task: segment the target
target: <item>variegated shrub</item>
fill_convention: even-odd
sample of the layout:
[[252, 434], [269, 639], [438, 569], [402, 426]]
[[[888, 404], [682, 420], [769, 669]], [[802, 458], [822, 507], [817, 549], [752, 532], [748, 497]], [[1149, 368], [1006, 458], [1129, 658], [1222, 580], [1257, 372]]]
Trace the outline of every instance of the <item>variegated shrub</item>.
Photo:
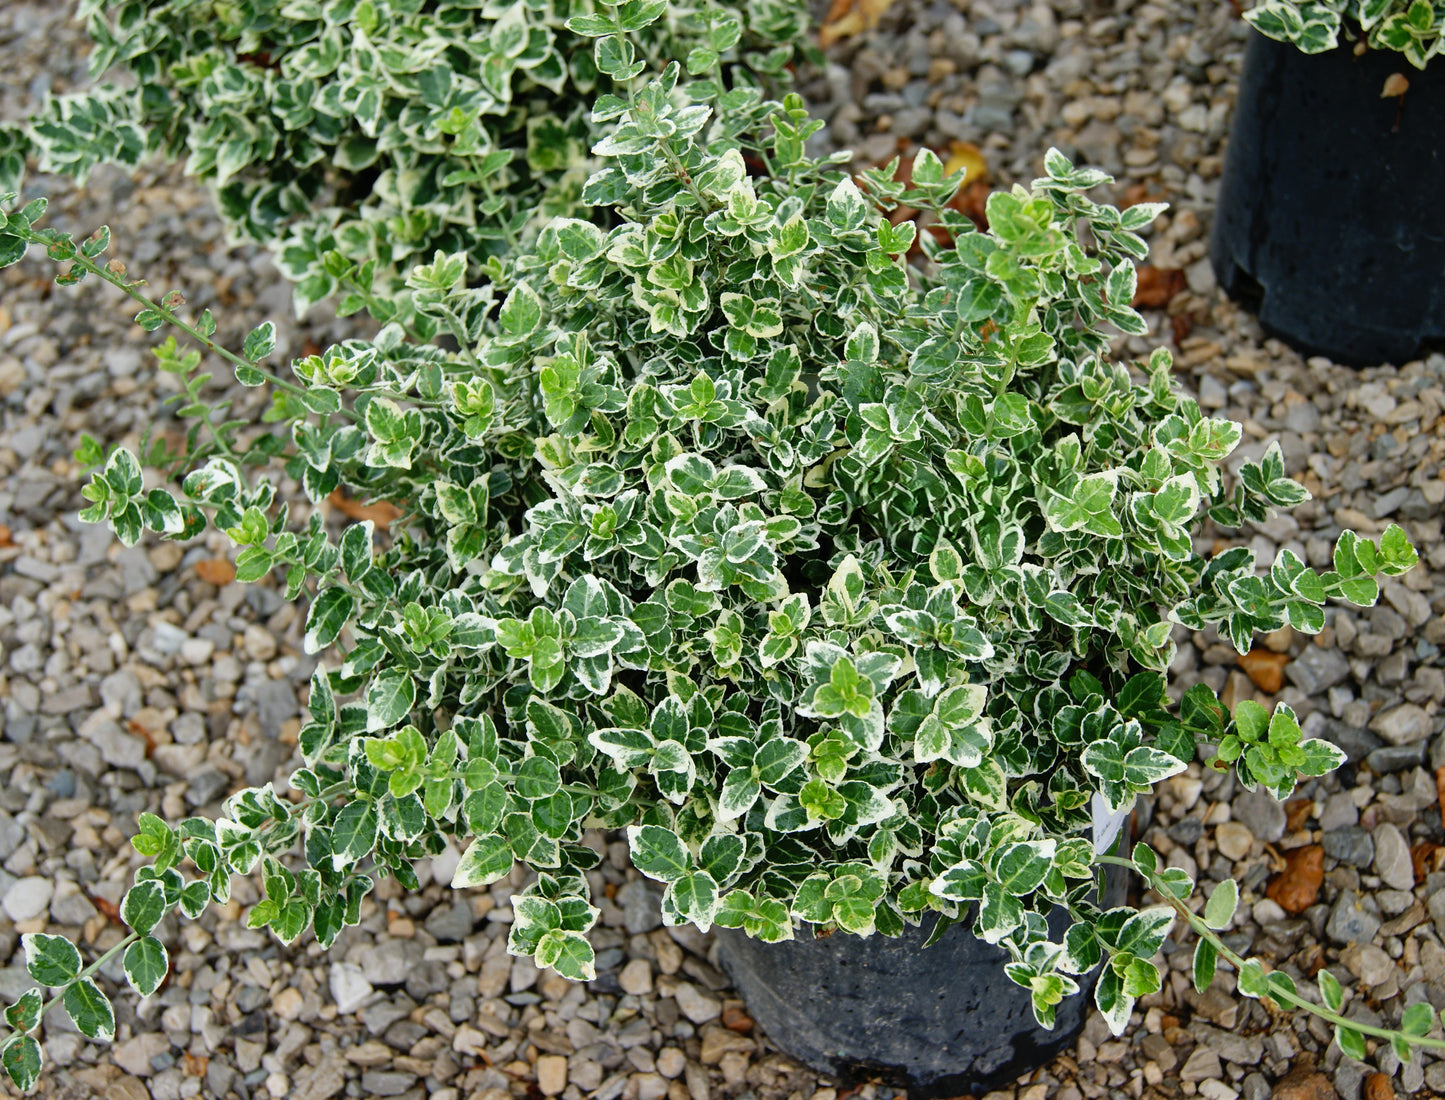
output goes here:
[[1245, 20], [1271, 39], [1292, 43], [1306, 53], [1319, 53], [1337, 48], [1343, 35], [1346, 40], [1361, 39], [1373, 48], [1400, 52], [1417, 68], [1422, 69], [1442, 49], [1442, 35], [1445, 31], [1445, 3], [1440, 0], [1260, 0], [1244, 13]]
[[[1270, 563], [1241, 548], [1204, 556], [1193, 540], [1204, 520], [1235, 529], [1306, 499], [1274, 446], [1227, 481], [1220, 466], [1241, 441], [1240, 425], [1208, 416], [1175, 386], [1165, 350], [1136, 365], [1114, 356], [1110, 335], [1147, 331], [1130, 304], [1155, 205], [1118, 210], [1087, 197], [1106, 177], [1049, 153], [1044, 178], [989, 198], [986, 234], [945, 206], [961, 179], [921, 152], [906, 189], [889, 166], [854, 179], [804, 150], [816, 126], [796, 99], [766, 103], [753, 88], [682, 82], [678, 66], [597, 100], [590, 124], [604, 129], [581, 198], [599, 220], [554, 219], [520, 252], [487, 259], [485, 281], [469, 280], [467, 255], [439, 253], [407, 277], [416, 310], [448, 339], [417, 343], [398, 324], [273, 371], [271, 327], [259, 326], [239, 354], [214, 346], [212, 318], [188, 316], [178, 292], [156, 302], [104, 256], [108, 234], [80, 243], [37, 227], [38, 203], [0, 226], [0, 263], [37, 241], [70, 266], [61, 281], [101, 277], [137, 299], [143, 327], [174, 325], [229, 361], [242, 384], [271, 386], [275, 401], [264, 425], [227, 423], [197, 399], [200, 354], [162, 344], [160, 365], [186, 378], [191, 431], [182, 454], [146, 444], [142, 456], [87, 443], [89, 520], [109, 522], [125, 542], [221, 529], [238, 545], [238, 580], [275, 582], [309, 604], [305, 648], [320, 655], [290, 791], [251, 788], [231, 796], [221, 820], [143, 818], [135, 847], [152, 858], [121, 907], [133, 933], [114, 948], [143, 994], [165, 973], [158, 921], [228, 897], [232, 875], [260, 872], [265, 888], [247, 923], [330, 945], [380, 875], [416, 886], [415, 862], [459, 850], [454, 886], [487, 886], [523, 863], [537, 875], [514, 900], [509, 949], [578, 980], [592, 977], [596, 850], [584, 830], [625, 828], [636, 869], [664, 885], [664, 920], [739, 929], [772, 942], [821, 930], [893, 936], [912, 922], [961, 923], [1003, 950], [1043, 1024], [1088, 975], [1110, 1027], [1124, 1029], [1136, 998], [1161, 988], [1153, 958], [1178, 914], [1202, 931], [1195, 979], [1207, 986], [1220, 955], [1239, 968], [1243, 993], [1304, 1005], [1288, 978], [1235, 955], [1216, 934], [1234, 911], [1224, 887], [1195, 915], [1189, 878], [1139, 845], [1127, 859], [1109, 853], [1107, 823], [1199, 754], [1279, 797], [1342, 759], [1333, 745], [1304, 738], [1290, 708], [1242, 704], [1232, 717], [1203, 686], [1172, 706], [1164, 690], [1174, 627], [1216, 628], [1244, 652], [1257, 630], [1321, 630], [1328, 600], [1373, 604], [1377, 575], [1405, 572], [1416, 557], [1397, 526], [1375, 542], [1345, 532], [1323, 574], [1284, 550]], [[35, 979], [61, 991], [86, 1034], [106, 1034], [110, 1009], [72, 945], [38, 935], [27, 940]], [[1108, 860], [1139, 868], [1166, 905], [1099, 911], [1093, 891]], [[391, 526], [329, 525], [319, 505], [336, 489], [401, 509]], [[955, 239], [908, 265], [914, 229], [887, 216], [900, 204], [936, 211]], [[7, 1056], [33, 1080], [38, 994], [16, 1016]], [[312, 505], [293, 515], [276, 490], [283, 470]], [[1057, 907], [1070, 914], [1068, 935], [1053, 943], [1044, 917]], [[1386, 1030], [1343, 1022], [1340, 1041], [1353, 1044]], [[1415, 1006], [1400, 1043], [1434, 1026]], [[1340, 1022], [1338, 990], [1323, 989], [1325, 1018]]]
[[[573, 0], [81, 0], [93, 41], [92, 75], [129, 78], [51, 100], [28, 132], [44, 167], [84, 177], [100, 162], [134, 166], [150, 153], [185, 158], [185, 172], [209, 184], [232, 235], [273, 244], [279, 266], [294, 283], [297, 308], [340, 294], [345, 312], [369, 308], [383, 321], [410, 314], [400, 275], [437, 249], [467, 253], [474, 262], [513, 247], [550, 216], [577, 212], [593, 132], [586, 113], [594, 96], [668, 58], [686, 58], [690, 72], [726, 84], [781, 80], [808, 23], [801, 0], [762, 0], [743, 4], [630, 0], [613, 9]], [[566, 27], [573, 16], [586, 28], [614, 24], [627, 35], [614, 53], [594, 54], [595, 39]]]

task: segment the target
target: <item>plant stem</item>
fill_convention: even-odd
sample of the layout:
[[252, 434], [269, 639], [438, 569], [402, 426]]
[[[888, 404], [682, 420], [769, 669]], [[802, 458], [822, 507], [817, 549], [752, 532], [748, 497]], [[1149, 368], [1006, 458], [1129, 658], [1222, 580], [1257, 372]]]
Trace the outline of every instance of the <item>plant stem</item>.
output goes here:
[[[1264, 999], [1281, 1002], [1310, 1013], [1329, 1023], [1386, 1041], [1401, 1038], [1410, 1044], [1434, 1050], [1445, 1051], [1445, 1040], [1406, 1035], [1398, 1031], [1371, 1025], [1344, 1017], [1295, 993], [1272, 987]], [[1096, 862], [1123, 867], [1138, 872], [1153, 890], [1181, 916], [1201, 938], [1209, 941], [1221, 957], [1227, 961], [1238, 971], [1244, 968], [1246, 960], [1226, 944], [1217, 932], [1207, 926], [1202, 918], [1166, 889], [1161, 888], [1152, 874], [1130, 859], [1102, 855], [1095, 857]]]

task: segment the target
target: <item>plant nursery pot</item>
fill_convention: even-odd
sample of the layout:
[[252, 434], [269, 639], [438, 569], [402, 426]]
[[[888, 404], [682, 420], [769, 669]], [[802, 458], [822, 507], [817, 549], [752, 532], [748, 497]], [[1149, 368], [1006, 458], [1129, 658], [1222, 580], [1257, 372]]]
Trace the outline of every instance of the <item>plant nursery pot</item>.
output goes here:
[[[932, 947], [924, 948], [931, 920], [895, 939], [838, 934], [810, 939], [806, 925], [800, 938], [777, 944], [761, 943], [736, 930], [717, 928], [720, 961], [743, 996], [749, 1012], [776, 1046], [817, 1070], [845, 1080], [876, 1078], [907, 1089], [911, 1100], [984, 1093], [1048, 1062], [1078, 1036], [1092, 1001], [1092, 975], [1077, 996], [1060, 1005], [1052, 1032], [1036, 1026], [1027, 992], [1005, 976], [1006, 951], [976, 939], [965, 922], [950, 927]], [[1123, 903], [1127, 876], [1120, 868], [1109, 867], [1105, 906]], [[1068, 915], [1057, 909], [1049, 920], [1056, 943], [1068, 926]]]
[[[1256, 312], [1263, 326], [1300, 350], [1352, 364], [1400, 363], [1415, 357], [1425, 343], [1445, 340], [1445, 65], [1434, 63], [1421, 72], [1393, 51], [1370, 50], [1357, 57], [1348, 45], [1314, 56], [1251, 31], [1226, 157], [1211, 242], [1213, 265], [1224, 291]], [[1387, 79], [1398, 73], [1409, 81], [1404, 96], [1381, 97]]]

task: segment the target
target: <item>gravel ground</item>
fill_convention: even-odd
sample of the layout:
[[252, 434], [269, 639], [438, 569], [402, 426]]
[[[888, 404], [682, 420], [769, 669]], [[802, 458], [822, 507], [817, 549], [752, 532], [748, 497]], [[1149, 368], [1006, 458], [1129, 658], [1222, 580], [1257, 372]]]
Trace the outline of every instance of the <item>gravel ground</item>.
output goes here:
[[[1295, 356], [1217, 294], [1204, 253], [1244, 34], [1229, 4], [1056, 0], [1032, 4], [900, 0], [873, 33], [838, 45], [807, 91], [830, 124], [823, 140], [858, 148], [869, 163], [917, 143], [979, 146], [997, 185], [1033, 177], [1050, 143], [1118, 175], [1118, 199], [1161, 196], [1175, 205], [1153, 234], [1151, 337], [1127, 341], [1130, 352], [1173, 343], [1181, 379], [1207, 407], [1244, 422], [1248, 457], [1275, 439], [1316, 500], [1243, 536], [1268, 556], [1281, 544], [1322, 565], [1337, 531], [1404, 523], [1421, 551], [1422, 564], [1365, 613], [1335, 610], [1319, 640], [1272, 635], [1244, 661], [1212, 635], [1182, 633], [1174, 689], [1205, 679], [1232, 699], [1286, 700], [1352, 762], [1280, 807], [1196, 766], [1139, 809], [1135, 830], [1204, 886], [1232, 876], [1244, 892], [1232, 939], [1307, 982], [1324, 965], [1346, 986], [1350, 1015], [1389, 1023], [1420, 999], [1445, 1009], [1445, 840], [1435, 776], [1445, 760], [1445, 545], [1442, 541], [1445, 358], [1358, 372]], [[137, 858], [125, 842], [138, 812], [210, 813], [231, 789], [288, 774], [310, 662], [301, 655], [299, 616], [272, 588], [229, 584], [223, 544], [115, 546], [107, 532], [76, 522], [79, 485], [70, 455], [82, 432], [133, 445], [174, 386], [156, 370], [116, 291], [56, 291], [38, 258], [0, 275], [0, 774], [0, 993], [11, 998], [29, 984], [16, 946], [23, 931], [64, 932], [101, 951], [122, 934], [112, 917]], [[599, 981], [580, 987], [504, 954], [510, 884], [458, 897], [435, 883], [406, 898], [388, 881], [331, 951], [279, 947], [238, 920], [255, 889], [239, 882], [232, 905], [166, 931], [176, 974], [146, 1002], [121, 994], [115, 1047], [90, 1045], [57, 1012], [46, 1021], [44, 1096], [110, 1098], [399, 1096], [436, 1099], [835, 1100], [845, 1092], [776, 1052], [716, 968], [710, 937], [659, 926], [655, 895], [613, 843], [600, 869]], [[1445, 1061], [1401, 1067], [1385, 1045], [1364, 1064], [1341, 1056], [1324, 1029], [1232, 995], [1227, 977], [1205, 998], [1191, 991], [1188, 940], [1165, 945], [1170, 977], [1119, 1041], [1094, 1016], [1072, 1053], [987, 1100], [1202, 1096], [1210, 1100], [1377, 1100], [1445, 1092]], [[107, 221], [130, 268], [213, 309], [233, 341], [265, 316], [279, 320], [283, 352], [357, 333], [357, 321], [288, 321], [288, 292], [262, 253], [228, 247], [203, 195], [169, 169], [97, 174], [85, 190], [37, 177], [60, 225], [81, 232]], [[0, 8], [1, 116], [22, 118], [44, 93], [84, 79], [84, 39], [51, 4], [14, 0]], [[867, 1083], [848, 1096], [887, 1100], [892, 1090]], [[255, 413], [257, 394], [236, 389], [235, 409]]]

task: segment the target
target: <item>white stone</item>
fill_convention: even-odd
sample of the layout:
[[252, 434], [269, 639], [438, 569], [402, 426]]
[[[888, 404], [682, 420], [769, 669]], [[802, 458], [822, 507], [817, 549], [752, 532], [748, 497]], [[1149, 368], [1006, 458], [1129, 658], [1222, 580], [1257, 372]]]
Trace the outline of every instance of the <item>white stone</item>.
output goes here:
[[32, 920], [39, 917], [47, 911], [54, 893], [53, 883], [47, 878], [32, 876], [19, 879], [7, 891], [3, 900], [3, 907], [6, 914], [11, 920], [19, 922]]
[[339, 1014], [350, 1014], [358, 1010], [374, 992], [374, 988], [357, 966], [349, 963], [334, 963], [330, 971], [330, 990]]

